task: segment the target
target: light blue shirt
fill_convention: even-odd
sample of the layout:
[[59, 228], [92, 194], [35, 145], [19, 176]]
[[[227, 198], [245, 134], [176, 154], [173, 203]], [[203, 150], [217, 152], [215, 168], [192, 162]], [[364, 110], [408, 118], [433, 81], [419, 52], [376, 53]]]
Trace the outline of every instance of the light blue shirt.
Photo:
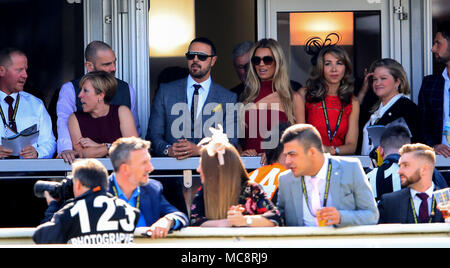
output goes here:
[[443, 77], [445, 82], [444, 87], [444, 92], [443, 96], [444, 98], [443, 103], [444, 101], [443, 114], [443, 131], [442, 144], [449, 146], [449, 144], [447, 141], [446, 136], [446, 132], [450, 130], [450, 111], [449, 107], [450, 103], [450, 92], [449, 94], [450, 86], [450, 77], [449, 79], [447, 68], [445, 68], [442, 74]]
[[204, 105], [208, 96], [211, 84], [212, 83], [211, 76], [206, 80], [201, 83], [197, 83], [189, 74], [187, 81], [187, 101], [189, 109], [190, 111], [192, 104], [192, 98], [194, 93], [194, 89], [193, 85], [195, 84], [199, 84], [202, 86], [199, 90], [199, 95], [197, 111], [196, 117], [197, 117], [201, 114], [202, 108]]
[[[140, 209], [137, 206], [138, 197], [140, 196], [140, 187], [137, 187], [135, 191], [132, 194], [129, 200], [127, 198], [117, 183], [115, 176], [114, 174], [113, 177], [114, 186], [117, 191], [117, 195], [118, 197], [126, 202], [131, 206]], [[145, 220], [141, 213], [137, 226], [135, 227], [143, 227], [147, 226]]]

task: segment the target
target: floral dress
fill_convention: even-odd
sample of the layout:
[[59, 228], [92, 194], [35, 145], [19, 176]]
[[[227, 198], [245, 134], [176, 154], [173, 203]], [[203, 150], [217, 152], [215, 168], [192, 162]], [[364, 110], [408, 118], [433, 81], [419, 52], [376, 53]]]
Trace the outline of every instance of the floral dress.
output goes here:
[[[238, 203], [244, 206], [245, 210], [242, 215], [260, 215], [275, 223], [278, 227], [282, 225], [282, 220], [279, 211], [266, 195], [262, 187], [257, 183], [250, 181], [243, 181]], [[199, 226], [208, 220], [205, 216], [205, 212], [203, 192], [203, 188], [201, 187], [194, 198], [191, 208], [191, 213], [190, 220], [191, 226]]]

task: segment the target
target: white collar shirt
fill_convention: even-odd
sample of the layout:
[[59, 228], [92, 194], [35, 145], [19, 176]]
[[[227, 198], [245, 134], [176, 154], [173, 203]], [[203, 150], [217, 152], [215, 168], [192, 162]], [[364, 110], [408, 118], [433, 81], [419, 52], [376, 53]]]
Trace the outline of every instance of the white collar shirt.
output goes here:
[[[311, 199], [312, 185], [311, 180], [312, 176], [304, 176], [305, 181], [306, 191], [308, 195], [309, 204], [307, 204], [305, 195], [303, 198], [303, 217], [305, 226], [317, 226], [316, 216], [312, 214], [310, 210], [311, 206]], [[321, 205], [323, 207], [323, 203], [325, 194], [326, 182], [328, 171], [328, 164], [331, 159], [329, 159], [328, 155], [324, 153], [325, 157], [324, 162], [321, 168], [318, 173], [314, 176], [318, 181], [318, 186]], [[331, 193], [329, 193], [327, 201], [327, 207], [332, 206], [332, 200]]]
[[[415, 194], [420, 193], [420, 192], [410, 189], [411, 196], [413, 199], [414, 206], [416, 215], [418, 216], [420, 207], [422, 200]], [[427, 202], [428, 204], [428, 215], [431, 215], [433, 191], [434, 191], [434, 183], [432, 183], [431, 187], [426, 190], [425, 192], [428, 196]]]
[[363, 135], [362, 150], [361, 155], [369, 155], [370, 152], [373, 148], [373, 143], [372, 145], [369, 141], [368, 131], [367, 128], [372, 125], [376, 123], [378, 119], [382, 118], [386, 111], [392, 107], [402, 96], [405, 96], [402, 94], [398, 94], [392, 98], [386, 105], [380, 104], [380, 106], [371, 116], [369, 120], [365, 125], [363, 129]]
[[[56, 141], [52, 131], [52, 121], [42, 101], [29, 93], [22, 91], [18, 93], [14, 93], [10, 95], [14, 100], [12, 106], [14, 107], [16, 103], [17, 97], [20, 93], [20, 98], [15, 121], [16, 121], [17, 131], [20, 132], [33, 125], [36, 124], [39, 131], [38, 141], [32, 145], [36, 150], [38, 154], [38, 158], [52, 158], [54, 153], [56, 150]], [[6, 122], [9, 123], [8, 118], [8, 110], [9, 106], [4, 99], [8, 95], [2, 91], [0, 91], [0, 105], [5, 117]], [[2, 121], [0, 124], [0, 133], [1, 137], [8, 137], [14, 133], [9, 133]], [[2, 144], [0, 138], [0, 145]]]
[[202, 107], [203, 107], [205, 103], [210, 90], [211, 85], [212, 81], [210, 76], [207, 80], [206, 80], [200, 83], [197, 83], [189, 74], [187, 81], [187, 103], [190, 111], [192, 104], [192, 99], [194, 92], [194, 84], [199, 84], [202, 86], [199, 90], [199, 95], [197, 111], [196, 117], [198, 117], [202, 111]]

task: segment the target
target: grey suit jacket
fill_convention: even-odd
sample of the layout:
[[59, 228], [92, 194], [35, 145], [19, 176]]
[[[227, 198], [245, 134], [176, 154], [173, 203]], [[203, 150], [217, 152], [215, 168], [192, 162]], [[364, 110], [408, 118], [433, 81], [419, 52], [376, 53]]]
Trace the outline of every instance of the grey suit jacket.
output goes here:
[[184, 138], [196, 144], [203, 138], [211, 135], [208, 127], [213, 127], [217, 128], [219, 123], [222, 125], [230, 140], [233, 145], [237, 146], [237, 112], [232, 112], [227, 117], [227, 104], [234, 106], [237, 100], [237, 95], [221, 86], [213, 82], [212, 83], [201, 114], [195, 121], [194, 131], [191, 131], [191, 118], [190, 111], [188, 106], [186, 89], [187, 85], [187, 78], [182, 79], [161, 85], [154, 99], [151, 109], [146, 139], [151, 141], [153, 150], [156, 156], [163, 156], [164, 149], [167, 145], [171, 145], [179, 139]]
[[[330, 191], [329, 193], [332, 198], [333, 206], [337, 208], [341, 216], [341, 222], [338, 226], [360, 225], [377, 224], [379, 215], [374, 196], [360, 162], [358, 159], [329, 156], [332, 162], [332, 168], [330, 182]], [[278, 208], [287, 226], [304, 226], [303, 213], [303, 189], [300, 177], [295, 177], [290, 169], [279, 175]]]

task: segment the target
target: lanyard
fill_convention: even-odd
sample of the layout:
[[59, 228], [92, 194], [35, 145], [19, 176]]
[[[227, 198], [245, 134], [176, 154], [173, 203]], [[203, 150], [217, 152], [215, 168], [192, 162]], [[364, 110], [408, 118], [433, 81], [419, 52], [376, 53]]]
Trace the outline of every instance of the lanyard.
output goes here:
[[[17, 114], [20, 97], [20, 94], [17, 94], [16, 102], [14, 107], [13, 114], [12, 119], [11, 117], [11, 122], [8, 123], [11, 124], [11, 123], [16, 121], [15, 120]], [[11, 126], [6, 123], [6, 118], [3, 111], [1, 107], [0, 108], [0, 115], [2, 119], [3, 123], [6, 127], [12, 131]]]
[[[329, 159], [327, 175], [325, 192], [324, 196], [323, 207], [326, 207], [327, 202], [328, 198], [330, 182], [332, 165], [331, 163], [331, 159]], [[305, 181], [303, 175], [301, 178], [303, 189], [303, 193], [305, 197], [306, 202], [309, 212], [310, 210], [311, 215], [314, 215], [309, 205], [309, 201], [308, 196], [306, 189]]]
[[343, 113], [343, 109], [342, 105], [341, 107], [338, 118], [336, 124], [336, 126], [333, 135], [331, 135], [331, 131], [330, 122], [328, 116], [325, 100], [322, 100], [322, 104], [323, 110], [324, 115], [327, 128], [328, 137], [329, 139], [330, 145], [332, 145], [332, 141], [336, 135], [340, 125]]
[[[432, 218], [435, 214], [435, 210], [436, 202], [435, 197], [433, 194], [432, 201], [431, 215], [430, 215], [428, 223], [431, 223], [432, 219]], [[411, 208], [412, 208], [415, 224], [418, 224], [418, 221], [415, 209], [414, 203], [412, 197], [410, 197]]]
[[[137, 198], [136, 207], [138, 209], [139, 209], [140, 203], [140, 193]], [[118, 192], [115, 186], [116, 185], [111, 186], [113, 187], [113, 189], [115, 196], [119, 197]]]

